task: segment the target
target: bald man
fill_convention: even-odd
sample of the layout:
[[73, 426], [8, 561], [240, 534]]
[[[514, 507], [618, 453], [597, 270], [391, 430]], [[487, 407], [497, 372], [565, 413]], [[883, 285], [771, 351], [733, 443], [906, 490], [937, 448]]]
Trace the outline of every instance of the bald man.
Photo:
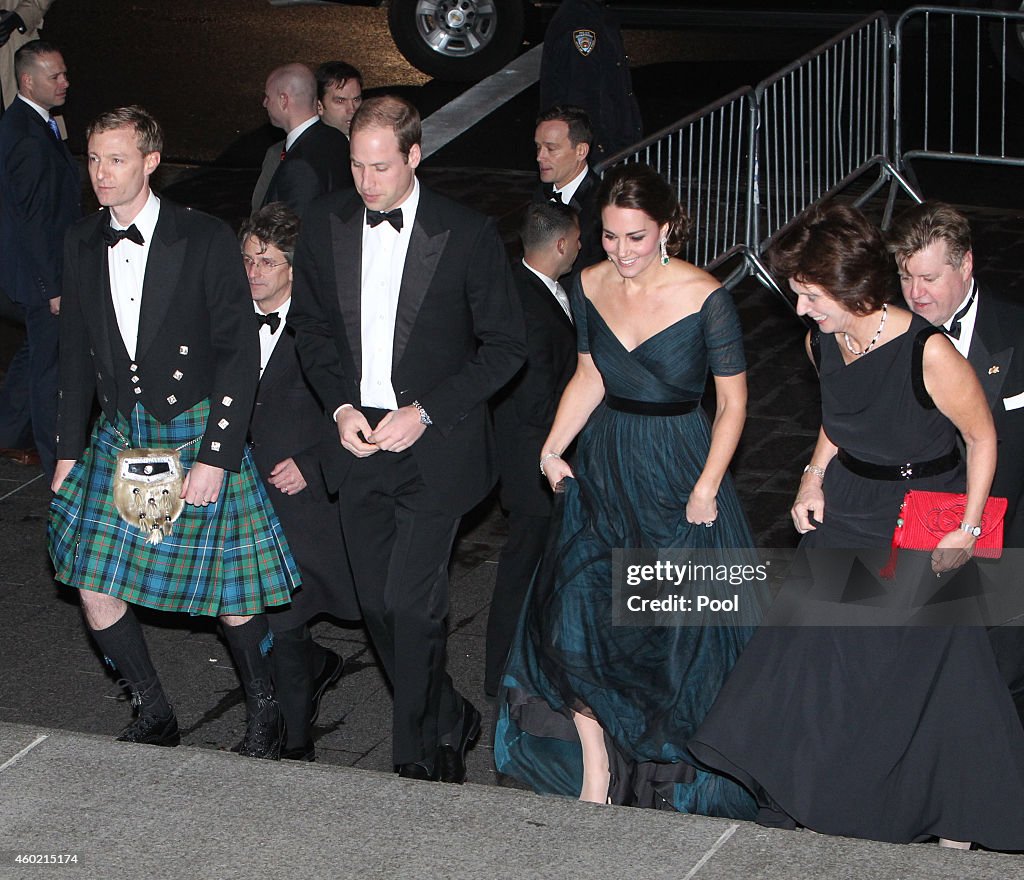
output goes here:
[[[348, 140], [341, 132], [321, 122], [317, 112], [317, 83], [312, 71], [304, 65], [296, 63], [280, 67], [270, 72], [265, 85], [263, 103], [271, 123], [285, 131], [286, 136], [280, 151], [276, 169], [270, 174], [274, 156], [269, 153], [264, 162], [264, 171], [254, 193], [254, 208], [277, 201], [283, 202], [300, 216], [312, 199], [329, 192], [352, 187]], [[278, 152], [276, 144], [270, 152]]]

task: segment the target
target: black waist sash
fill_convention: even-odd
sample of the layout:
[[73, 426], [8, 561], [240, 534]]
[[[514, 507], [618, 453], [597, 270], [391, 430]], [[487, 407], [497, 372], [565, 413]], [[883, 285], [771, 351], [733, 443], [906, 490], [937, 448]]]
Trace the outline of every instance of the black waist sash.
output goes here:
[[605, 399], [606, 405], [613, 410], [633, 414], [653, 416], [673, 416], [691, 413], [698, 407], [700, 399], [681, 401], [663, 402], [641, 401], [618, 397], [608, 394]]
[[851, 455], [843, 449], [839, 449], [836, 458], [845, 468], [856, 475], [869, 479], [887, 481], [907, 480], [935, 476], [952, 470], [960, 463], [960, 454], [958, 448], [954, 446], [952, 450], [944, 456], [923, 462], [910, 462], [898, 465], [884, 465], [866, 462]]

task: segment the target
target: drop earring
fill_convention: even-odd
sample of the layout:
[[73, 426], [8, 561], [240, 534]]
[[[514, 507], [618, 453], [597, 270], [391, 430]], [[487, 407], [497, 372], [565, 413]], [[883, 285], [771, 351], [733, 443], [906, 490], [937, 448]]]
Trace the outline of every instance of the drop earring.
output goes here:
[[669, 262], [669, 255], [667, 251], [666, 240], [664, 237], [659, 240], [660, 258], [661, 265], [666, 266]]

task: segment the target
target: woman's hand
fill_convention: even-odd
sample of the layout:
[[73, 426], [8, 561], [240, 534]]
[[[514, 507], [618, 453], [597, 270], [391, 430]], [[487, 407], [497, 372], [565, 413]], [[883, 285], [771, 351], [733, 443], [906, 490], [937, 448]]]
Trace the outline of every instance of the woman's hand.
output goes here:
[[543, 464], [543, 474], [553, 492], [560, 492], [559, 484], [567, 477], [574, 478], [574, 474], [569, 464], [559, 457], [548, 457]]
[[694, 486], [686, 505], [686, 518], [689, 523], [709, 527], [716, 521], [718, 514], [716, 494], [704, 492]]
[[802, 535], [817, 528], [812, 522], [812, 518], [820, 523], [824, 521], [825, 500], [821, 483], [815, 475], [807, 474], [801, 482], [799, 490], [791, 510], [791, 516], [796, 530]]
[[964, 565], [972, 556], [976, 539], [973, 535], [957, 529], [946, 534], [939, 542], [931, 555], [931, 568], [938, 577], [943, 573], [957, 569]]

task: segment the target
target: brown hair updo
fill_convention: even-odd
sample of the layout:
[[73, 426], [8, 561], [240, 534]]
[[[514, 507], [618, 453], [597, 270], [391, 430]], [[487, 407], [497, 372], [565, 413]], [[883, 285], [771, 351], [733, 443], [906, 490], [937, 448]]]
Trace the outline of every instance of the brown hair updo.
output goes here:
[[673, 189], [654, 169], [644, 164], [629, 164], [615, 167], [606, 173], [599, 189], [597, 199], [598, 208], [613, 207], [638, 210], [648, 215], [659, 227], [668, 223], [666, 250], [673, 257], [680, 252], [690, 231], [690, 221], [681, 207]]

